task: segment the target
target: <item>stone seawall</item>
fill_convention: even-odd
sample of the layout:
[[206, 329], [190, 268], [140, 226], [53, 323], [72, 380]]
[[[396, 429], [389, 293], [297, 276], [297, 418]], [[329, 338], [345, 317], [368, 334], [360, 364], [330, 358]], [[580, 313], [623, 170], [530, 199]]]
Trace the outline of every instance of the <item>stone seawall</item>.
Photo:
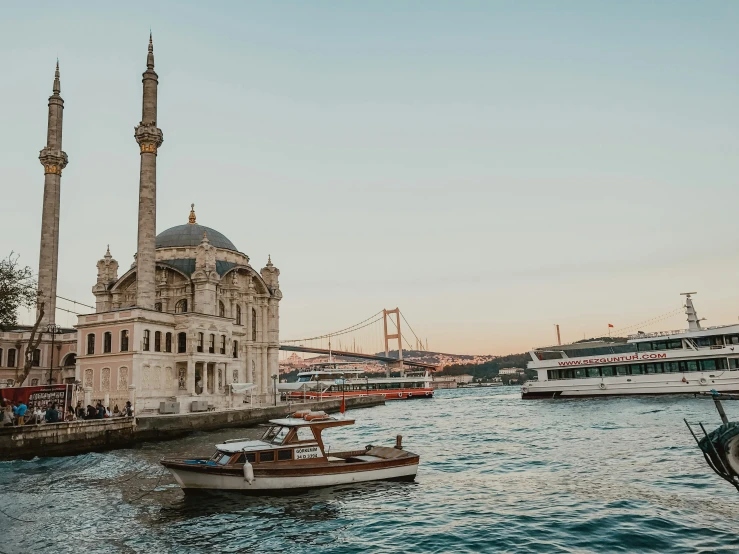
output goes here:
[[[119, 418], [17, 427], [0, 427], [0, 460], [27, 459], [37, 456], [60, 456], [127, 447], [137, 443], [152, 440], [168, 440], [184, 436], [194, 431], [206, 431], [234, 427], [248, 427], [284, 416], [294, 411], [302, 409], [323, 410], [327, 412], [337, 412], [340, 408], [340, 398], [321, 401], [219, 411], [198, 413], [139, 416], [135, 418]], [[346, 398], [347, 409], [353, 409], [383, 405], [384, 399], [378, 396]]]

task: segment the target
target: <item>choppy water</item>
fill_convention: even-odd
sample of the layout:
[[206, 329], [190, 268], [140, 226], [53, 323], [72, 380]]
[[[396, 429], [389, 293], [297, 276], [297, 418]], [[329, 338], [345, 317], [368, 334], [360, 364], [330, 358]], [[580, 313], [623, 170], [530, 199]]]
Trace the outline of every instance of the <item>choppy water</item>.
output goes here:
[[[215, 442], [248, 434], [239, 429], [194, 435], [178, 441], [149, 443], [133, 449], [69, 457], [0, 463], [0, 518], [0, 553], [54, 552], [317, 552], [321, 553], [386, 552], [739, 552], [739, 492], [710, 472], [681, 419], [708, 422], [711, 429], [720, 423], [710, 400], [689, 398], [648, 398], [554, 401], [520, 401], [517, 388], [440, 391], [435, 399], [391, 403], [386, 406], [349, 412], [358, 424], [325, 433], [334, 450], [373, 443], [392, 445], [397, 431], [403, 433], [405, 447], [421, 454], [421, 465], [416, 483], [380, 483], [330, 489], [291, 497], [259, 498], [229, 495], [186, 498], [156, 461], [164, 455], [210, 454]], [[730, 418], [739, 419], [739, 402], [726, 404]]]

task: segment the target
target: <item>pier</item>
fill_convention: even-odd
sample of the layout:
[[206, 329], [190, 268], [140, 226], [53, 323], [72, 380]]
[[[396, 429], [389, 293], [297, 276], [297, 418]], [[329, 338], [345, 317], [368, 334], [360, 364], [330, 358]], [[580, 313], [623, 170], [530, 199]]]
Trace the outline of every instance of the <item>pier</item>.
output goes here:
[[[312, 402], [285, 404], [252, 408], [235, 409], [198, 413], [137, 416], [47, 424], [0, 428], [0, 457], [2, 461], [52, 456], [65, 456], [112, 449], [129, 447], [142, 442], [175, 439], [197, 431], [211, 431], [227, 428], [248, 427], [266, 422], [271, 419], [282, 417], [293, 411], [307, 408], [329, 412], [339, 412], [341, 401], [340, 397]], [[347, 409], [367, 408], [386, 404], [384, 399], [378, 396], [346, 398]]]

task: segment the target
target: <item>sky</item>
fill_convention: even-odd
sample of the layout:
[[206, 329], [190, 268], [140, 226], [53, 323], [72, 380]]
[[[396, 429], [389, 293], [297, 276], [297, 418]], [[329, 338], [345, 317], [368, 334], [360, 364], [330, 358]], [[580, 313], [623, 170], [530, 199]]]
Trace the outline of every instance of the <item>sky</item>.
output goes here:
[[[187, 221], [190, 204], [195, 202], [198, 223], [220, 230], [261, 269], [269, 254], [281, 273], [281, 339], [300, 338], [343, 328], [396, 305], [433, 351], [501, 355], [556, 342], [553, 325], [560, 324], [564, 341], [606, 334], [608, 322], [618, 329], [674, 313], [639, 330], [684, 328], [680, 292], [697, 291], [695, 306], [708, 325], [731, 324], [739, 318], [739, 186], [739, 82], [737, 78], [739, 2], [464, 1], [359, 2], [151, 2], [99, 3], [3, 2], [0, 23], [0, 140], [1, 256], [16, 251], [21, 263], [37, 270], [44, 173], [37, 157], [46, 139], [47, 103], [57, 56], [61, 67], [61, 94], [65, 101], [63, 146], [70, 159], [62, 177], [58, 295], [92, 305], [97, 263], [108, 245], [124, 271], [134, 259], [140, 155], [132, 133], [141, 116], [141, 79], [151, 27], [159, 82], [158, 124], [165, 136], [158, 157], [158, 232]], [[71, 326], [76, 316], [59, 311], [57, 322]]]

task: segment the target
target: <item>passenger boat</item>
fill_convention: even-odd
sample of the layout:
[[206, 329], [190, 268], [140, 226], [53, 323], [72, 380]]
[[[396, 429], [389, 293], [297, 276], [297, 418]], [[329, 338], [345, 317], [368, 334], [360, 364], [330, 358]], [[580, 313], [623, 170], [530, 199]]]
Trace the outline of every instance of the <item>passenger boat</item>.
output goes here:
[[369, 445], [362, 449], [344, 452], [326, 452], [321, 433], [326, 429], [354, 424], [354, 420], [333, 418], [322, 412], [303, 411], [294, 413], [286, 418], [273, 420], [260, 440], [237, 439], [216, 445], [216, 451], [210, 459], [180, 459], [164, 458], [160, 463], [170, 471], [183, 491], [220, 490], [259, 494], [283, 492], [297, 492], [314, 488], [371, 481], [414, 481], [418, 468], [419, 456], [402, 449], [402, 437], [398, 434], [394, 448]]
[[692, 394], [714, 390], [723, 393], [739, 392], [739, 325], [731, 325], [703, 328], [695, 310], [691, 296], [697, 293], [685, 293], [688, 329], [651, 333], [639, 332], [621, 343], [587, 342], [530, 350], [531, 360], [526, 367], [537, 371], [538, 380], [526, 382], [521, 388], [522, 399], [547, 398], [593, 397], [625, 395]]
[[351, 362], [331, 362], [315, 364], [308, 370], [299, 373], [296, 382], [278, 384], [279, 389], [290, 400], [317, 399], [329, 397], [380, 395], [387, 400], [404, 400], [416, 398], [432, 398], [434, 391], [429, 371], [406, 371], [405, 375], [400, 377], [367, 377], [362, 368]]

